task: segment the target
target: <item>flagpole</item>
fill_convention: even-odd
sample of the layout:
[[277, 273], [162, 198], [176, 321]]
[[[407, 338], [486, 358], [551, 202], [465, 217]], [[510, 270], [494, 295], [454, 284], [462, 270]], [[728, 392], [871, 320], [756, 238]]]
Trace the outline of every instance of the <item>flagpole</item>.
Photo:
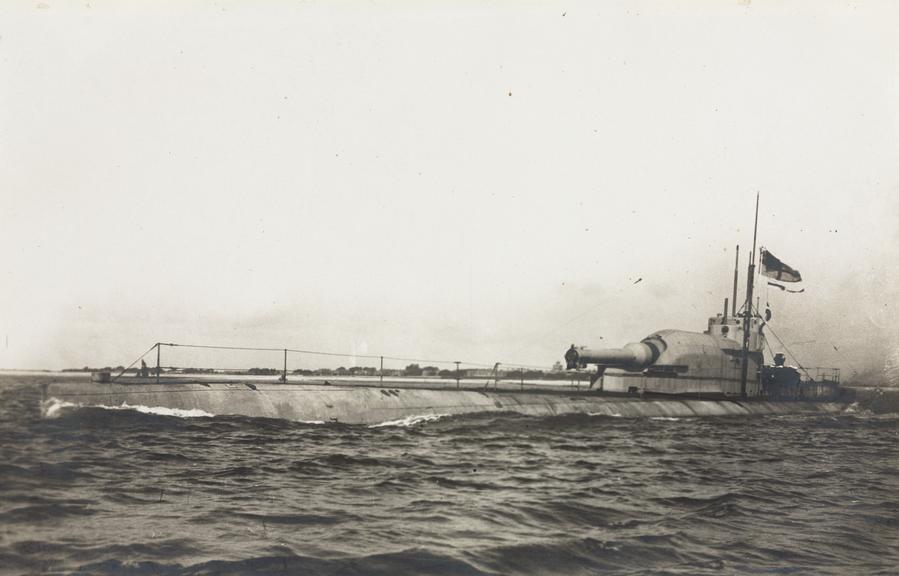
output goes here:
[[753, 243], [747, 277], [747, 284], [746, 299], [744, 308], [743, 331], [743, 339], [741, 359], [741, 386], [740, 390], [741, 398], [746, 399], [747, 395], [748, 363], [748, 352], [750, 333], [750, 329], [752, 314], [752, 303], [755, 269], [755, 257], [757, 234], [758, 213], [759, 201], [759, 193], [757, 193], [755, 212], [753, 239]]

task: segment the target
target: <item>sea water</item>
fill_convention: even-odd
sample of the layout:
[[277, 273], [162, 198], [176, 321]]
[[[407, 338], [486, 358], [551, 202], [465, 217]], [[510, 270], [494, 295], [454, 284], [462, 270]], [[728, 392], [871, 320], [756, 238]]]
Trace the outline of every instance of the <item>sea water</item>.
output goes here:
[[842, 415], [630, 419], [580, 415], [542, 418], [511, 415], [411, 418], [375, 426], [294, 423], [278, 420], [196, 414], [154, 414], [141, 407], [87, 408], [59, 405], [50, 419], [40, 416], [40, 385], [59, 376], [0, 375], [0, 571], [7, 573], [172, 574], [759, 574], [893, 574], [899, 571], [899, 415], [856, 412]]

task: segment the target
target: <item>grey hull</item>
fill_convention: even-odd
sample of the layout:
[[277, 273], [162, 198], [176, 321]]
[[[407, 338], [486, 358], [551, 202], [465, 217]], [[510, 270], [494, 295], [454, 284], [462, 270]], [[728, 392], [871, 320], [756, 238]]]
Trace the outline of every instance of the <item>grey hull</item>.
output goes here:
[[376, 424], [426, 416], [509, 412], [535, 416], [583, 414], [629, 417], [663, 417], [730, 416], [806, 413], [838, 413], [846, 409], [846, 404], [834, 402], [789, 401], [785, 402], [624, 397], [579, 391], [530, 391], [455, 389], [417, 387], [341, 385], [307, 384], [280, 384], [264, 382], [209, 382], [128, 383], [61, 382], [46, 385], [43, 390], [44, 415], [50, 415], [61, 406], [140, 407], [193, 415], [236, 415], [284, 419], [301, 422], [336, 422], [350, 424]]

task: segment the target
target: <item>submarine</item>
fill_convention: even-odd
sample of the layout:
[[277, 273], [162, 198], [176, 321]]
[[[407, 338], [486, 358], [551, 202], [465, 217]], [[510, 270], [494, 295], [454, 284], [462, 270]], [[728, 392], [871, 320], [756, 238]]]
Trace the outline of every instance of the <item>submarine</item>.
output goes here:
[[[42, 385], [42, 413], [49, 418], [68, 408], [91, 407], [134, 410], [180, 416], [239, 416], [283, 419], [310, 424], [408, 425], [448, 416], [479, 413], [514, 413], [538, 417], [580, 414], [593, 416], [685, 418], [843, 412], [852, 401], [851, 391], [841, 387], [836, 379], [803, 380], [795, 368], [783, 365], [782, 355], [769, 365], [763, 364], [761, 351], [754, 348], [748, 356], [750, 376], [742, 386], [741, 371], [742, 349], [732, 336], [741, 334], [738, 322], [718, 316], [709, 320], [709, 329], [702, 333], [665, 329], [619, 349], [569, 348], [565, 355], [568, 369], [582, 375], [586, 366], [597, 367], [583, 383], [566, 381], [542, 382], [489, 379], [463, 380], [394, 378], [303, 378], [289, 382], [286, 371], [279, 380], [249, 380], [159, 375], [110, 378], [108, 373], [95, 373], [90, 381], [63, 380]], [[748, 341], [759, 347], [764, 339], [761, 321], [750, 322], [753, 334]]]
[[618, 417], [665, 417], [670, 418], [812, 413], [842, 413], [853, 400], [852, 390], [840, 387], [838, 370], [828, 378], [803, 378], [798, 369], [785, 365], [784, 355], [775, 353], [772, 364], [764, 363], [765, 321], [760, 315], [729, 316], [726, 312], [709, 318], [705, 332], [668, 329], [655, 332], [640, 341], [614, 349], [596, 349], [572, 345], [564, 354], [568, 373], [577, 375], [578, 380], [547, 382], [485, 378], [471, 380], [375, 376], [366, 378], [288, 378], [286, 367], [279, 379], [225, 379], [221, 375], [177, 376], [162, 373], [158, 360], [161, 348], [175, 344], [156, 343], [157, 363], [155, 370], [144, 368], [134, 376], [111, 377], [109, 372], [94, 373], [91, 381], [60, 380], [42, 386], [42, 413], [50, 417], [69, 407], [96, 407], [137, 410], [184, 416], [215, 416], [226, 415], [271, 418], [318, 424], [411, 424], [447, 416], [477, 413], [515, 413], [532, 416], [553, 416], [571, 414]]
[[[42, 413], [49, 418], [70, 407], [96, 407], [139, 410], [185, 416], [216, 416], [227, 415], [284, 419], [299, 422], [379, 425], [413, 423], [448, 416], [477, 413], [515, 413], [532, 416], [579, 414], [618, 417], [691, 417], [844, 412], [854, 399], [852, 390], [840, 386], [838, 369], [826, 377], [814, 377], [786, 364], [784, 354], [774, 354], [771, 363], [765, 364], [767, 313], [763, 315], [752, 302], [755, 277], [756, 236], [754, 232], [747, 277], [746, 299], [740, 311], [736, 309], [739, 255], [737, 246], [732, 307], [725, 298], [723, 312], [709, 318], [704, 332], [664, 329], [617, 349], [598, 349], [572, 344], [564, 354], [567, 373], [590, 376], [588, 381], [527, 382], [492, 379], [463, 381], [457, 369], [454, 380], [385, 376], [383, 366], [377, 376], [366, 378], [287, 378], [287, 349], [283, 349], [285, 370], [277, 380], [225, 379], [217, 375], [184, 376], [161, 375], [160, 348], [179, 344], [157, 343], [138, 359], [155, 349], [157, 362], [153, 375], [145, 365], [135, 376], [125, 376], [126, 368], [113, 378], [109, 372], [95, 373], [90, 381], [59, 381], [42, 385]], [[759, 256], [763, 274], [783, 282], [801, 281], [800, 274], [763, 249]]]
[[[655, 332], [640, 341], [615, 349], [593, 349], [572, 345], [564, 354], [568, 373], [589, 377], [583, 381], [541, 382], [488, 378], [470, 380], [374, 376], [367, 378], [301, 378], [289, 381], [286, 367], [279, 379], [222, 379], [214, 375], [185, 377], [160, 374], [159, 366], [142, 374], [112, 379], [108, 373], [95, 373], [91, 381], [62, 381], [42, 385], [42, 411], [49, 417], [68, 407], [94, 407], [133, 409], [171, 415], [202, 416], [232, 415], [281, 419], [314, 424], [411, 424], [447, 416], [477, 413], [515, 413], [532, 416], [554, 416], [570, 414], [617, 417], [662, 417], [671, 418], [843, 412], [854, 399], [851, 389], [841, 388], [837, 370], [829, 378], [803, 379], [798, 369], [785, 365], [784, 355], [775, 353], [772, 364], [764, 364], [765, 324], [763, 317], [738, 318], [725, 313], [710, 317], [704, 333], [670, 329]], [[746, 349], [741, 342], [748, 326]], [[157, 353], [166, 343], [154, 345]]]

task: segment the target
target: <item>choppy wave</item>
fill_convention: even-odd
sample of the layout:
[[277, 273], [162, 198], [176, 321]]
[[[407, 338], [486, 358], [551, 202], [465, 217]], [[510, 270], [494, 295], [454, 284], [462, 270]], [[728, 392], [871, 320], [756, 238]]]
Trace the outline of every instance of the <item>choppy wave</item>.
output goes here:
[[215, 415], [200, 409], [182, 409], [157, 406], [129, 405], [126, 401], [119, 405], [88, 404], [68, 402], [52, 397], [44, 401], [42, 408], [43, 416], [47, 418], [57, 418], [64, 409], [81, 408], [96, 408], [108, 410], [131, 410], [146, 414], [184, 418], [214, 417]]
[[118, 406], [99, 406], [102, 408], [117, 410], [134, 410], [146, 414], [151, 414], [163, 416], [171, 416], [183, 418], [213, 417], [215, 415], [200, 409], [181, 409], [156, 406], [130, 405], [125, 402]]
[[46, 402], [55, 418], [41, 418], [39, 379], [5, 380], [0, 388], [0, 527], [0, 565], [10, 573], [171, 574], [319, 573], [324, 574], [710, 574], [779, 573], [802, 574], [893, 574], [899, 564], [895, 535], [899, 529], [899, 412], [872, 412], [861, 398], [854, 414], [789, 416], [639, 419], [577, 414], [538, 418], [518, 414], [424, 415], [368, 427], [231, 416], [197, 417], [122, 406], [99, 408]]
[[42, 403], [41, 408], [43, 417], [48, 418], [55, 418], [59, 416], [63, 409], [80, 407], [80, 404], [70, 402], [61, 400], [54, 397], [51, 397]]
[[447, 414], [423, 414], [421, 415], [413, 415], [400, 419], [392, 420], [370, 425], [369, 428], [389, 427], [393, 426], [404, 427], [416, 426], [417, 425], [429, 422], [433, 422], [451, 415]]

